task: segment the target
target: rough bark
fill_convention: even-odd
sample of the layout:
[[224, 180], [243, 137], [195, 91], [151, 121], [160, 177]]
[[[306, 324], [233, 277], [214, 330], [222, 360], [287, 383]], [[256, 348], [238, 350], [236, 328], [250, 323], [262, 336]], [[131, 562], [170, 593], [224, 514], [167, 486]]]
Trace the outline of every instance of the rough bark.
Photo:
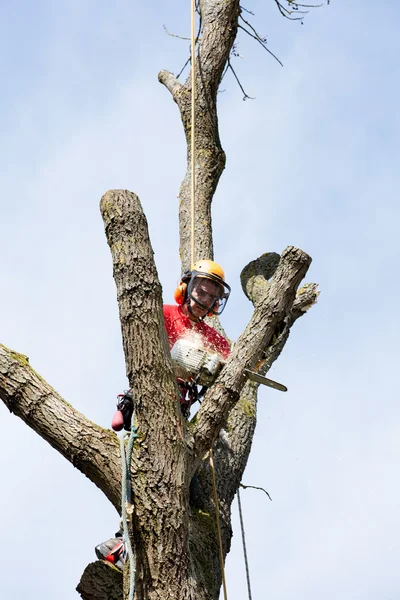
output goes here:
[[[196, 189], [195, 202], [195, 261], [204, 258], [213, 258], [213, 248], [211, 214], [211, 202], [219, 180], [225, 166], [226, 158], [219, 139], [217, 108], [217, 95], [218, 87], [236, 36], [240, 11], [239, 0], [228, 0], [221, 2], [214, 0], [200, 0], [200, 8], [202, 24], [201, 38], [198, 44], [196, 68], [195, 170]], [[179, 108], [187, 142], [187, 170], [180, 189], [179, 196], [180, 201], [179, 212], [180, 252], [183, 271], [191, 266], [190, 184], [191, 138], [191, 104], [192, 86], [190, 73], [185, 83], [181, 85], [169, 71], [160, 71], [158, 80], [165, 85], [172, 95]]]
[[119, 482], [121, 477], [121, 464], [118, 438], [113, 432], [102, 428], [90, 421], [71, 406], [47, 383], [36, 373], [29, 363], [28, 357], [10, 350], [0, 344], [0, 397], [11, 412], [20, 418], [66, 458], [100, 488], [115, 507], [120, 511], [121, 493]]
[[[213, 600], [219, 597], [221, 577], [209, 467], [204, 455], [213, 444], [221, 519], [224, 557], [229, 550], [231, 539], [231, 505], [247, 462], [256, 425], [257, 385], [246, 380], [244, 369], [251, 368], [265, 374], [285, 346], [292, 324], [317, 300], [316, 284], [308, 284], [297, 290], [312, 260], [303, 251], [289, 246], [281, 255], [269, 252], [245, 267], [241, 278], [244, 291], [254, 306], [254, 313], [214, 386], [209, 390], [195, 418], [190, 424], [181, 416], [176, 385], [162, 315], [162, 294], [144, 215], [137, 195], [125, 190], [113, 190], [102, 196], [101, 209], [113, 262], [127, 375], [132, 388], [139, 439], [135, 442], [131, 466], [134, 506], [132, 539], [136, 564], [135, 600]], [[115, 434], [92, 423], [66, 403], [30, 366], [25, 357], [0, 346], [0, 397], [8, 407], [92, 480], [120, 511], [120, 445]], [[196, 187], [195, 258], [213, 258], [211, 202], [226, 162], [219, 136], [216, 104], [218, 87], [236, 35], [240, 10], [238, 0], [200, 0], [202, 27], [196, 64]], [[190, 266], [190, 121], [191, 81], [190, 74], [183, 86], [170, 72], [161, 71], [158, 78], [171, 93], [179, 108], [188, 144], [186, 174], [181, 185], [179, 218], [182, 271]], [[77, 590], [85, 600], [128, 597], [120, 574], [101, 561], [88, 565]], [[198, 486], [194, 501], [190, 503], [189, 485], [195, 472]]]
[[113, 271], [116, 285], [127, 374], [133, 393], [136, 422], [140, 437], [134, 448], [131, 469], [134, 486], [134, 499], [133, 542], [136, 559], [137, 579], [137, 598], [178, 598], [187, 585], [188, 561], [188, 495], [189, 483], [187, 473], [188, 455], [179, 406], [177, 390], [162, 313], [161, 287], [158, 278], [148, 233], [146, 220], [136, 195], [124, 190], [106, 192], [101, 201], [101, 210], [113, 259]]
[[76, 589], [85, 600], [121, 600], [123, 593], [123, 575], [121, 571], [107, 562], [103, 561], [96, 561], [87, 566], [83, 574], [80, 582]]
[[[191, 598], [204, 599], [217, 597], [221, 575], [217, 560], [218, 552], [213, 511], [208, 491], [205, 506], [194, 506], [189, 513], [189, 484], [205, 453], [212, 445], [246, 383], [244, 368], [253, 368], [261, 360], [278, 324], [290, 313], [298, 286], [312, 260], [302, 251], [289, 247], [283, 254], [262, 300], [257, 305], [248, 326], [235, 345], [230, 357], [216, 382], [207, 393], [194, 421], [188, 424], [180, 413], [176, 386], [162, 318], [161, 292], [144, 215], [136, 194], [123, 190], [113, 190], [103, 196], [101, 206], [107, 238], [112, 254], [127, 372], [133, 392], [136, 421], [140, 441], [135, 445], [132, 463], [134, 501], [133, 538], [136, 560], [136, 593], [138, 600], [171, 597], [184, 600]], [[228, 477], [224, 484], [231, 494], [222, 494], [222, 506], [225, 553], [230, 547], [230, 502], [242, 474], [237, 468], [233, 487]], [[221, 445], [216, 450], [222, 457], [225, 447]]]

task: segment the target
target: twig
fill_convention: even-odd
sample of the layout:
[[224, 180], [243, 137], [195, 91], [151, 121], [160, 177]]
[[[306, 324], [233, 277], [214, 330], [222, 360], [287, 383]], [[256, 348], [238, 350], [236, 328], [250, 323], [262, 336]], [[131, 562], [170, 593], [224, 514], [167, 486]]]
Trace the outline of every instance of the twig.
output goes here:
[[[283, 64], [273, 52], [269, 50], [269, 49], [265, 44], [265, 43], [262, 39], [258, 34], [254, 35], [241, 25], [237, 26], [242, 29], [244, 31], [251, 37], [257, 40], [268, 53], [283, 67]], [[240, 18], [244, 21], [246, 22], [241, 16]]]
[[173, 37], [184, 40], [189, 41], [190, 41], [190, 38], [180, 36], [176, 34], [170, 33], [167, 29], [165, 25], [163, 25], [163, 27], [167, 34]]
[[[220, 83], [220, 85], [225, 76], [229, 68], [229, 65], [228, 62], [223, 72], [221, 78]], [[222, 91], [221, 89], [220, 91]]]
[[[200, 16], [198, 32], [195, 40], [196, 46], [200, 38], [200, 34], [201, 32], [202, 22], [199, 7], [199, 3], [197, 3], [196, 7]], [[185, 69], [187, 65], [191, 62], [191, 56], [189, 56], [189, 57], [182, 68], [178, 75], [176, 76], [177, 78], [178, 79]], [[190, 39], [188, 38], [182, 38], [185, 39]]]
[[[280, 0], [274, 0], [276, 4], [281, 15], [290, 20], [295, 21], [293, 20], [298, 20], [302, 21], [303, 17], [295, 17], [291, 16], [294, 10], [295, 12], [299, 14], [306, 14], [310, 11], [298, 11], [298, 9], [294, 7], [296, 6], [298, 5], [293, 4], [294, 8], [290, 10], [283, 6], [279, 1]], [[290, 0], [287, 1], [290, 2]]]
[[[277, 5], [278, 9], [282, 16], [283, 17], [285, 17], [285, 19], [289, 19], [289, 21], [302, 21], [304, 17], [293, 17], [291, 16], [293, 11], [289, 10], [283, 6], [282, 5], [278, 0], [275, 0], [275, 4]], [[305, 15], [308, 13], [308, 9], [307, 11], [303, 10], [304, 11], [298, 11], [302, 13], [301, 14]]]
[[[318, 8], [323, 6], [323, 3], [316, 5], [308, 5], [299, 3], [293, 0], [287, 0], [287, 2], [291, 5], [304, 8]], [[331, 0], [327, 0], [327, 4], [329, 4]]]
[[250, 99], [255, 99], [255, 98], [248, 96], [244, 90], [244, 89], [237, 75], [232, 66], [229, 57], [228, 60], [228, 66], [231, 70], [244, 96], [243, 95], [243, 100]]
[[178, 75], [176, 77], [178, 80], [180, 76], [190, 61], [192, 59], [189, 57], [182, 68]]
[[270, 500], [271, 502], [272, 500], [272, 499], [270, 495], [264, 488], [255, 486], [245, 485], [241, 483], [239, 484], [243, 489], [252, 488], [250, 489], [255, 489], [263, 491], [268, 497]]
[[251, 11], [247, 9], [241, 5], [240, 4], [240, 9], [245, 11], [247, 13], [253, 15], [251, 16], [256, 16], [254, 15], [256, 14]]
[[[291, 9], [290, 10], [281, 3], [280, 0], [274, 0], [276, 4], [281, 15], [290, 20], [300, 20], [303, 25], [303, 17], [297, 17], [291, 16], [294, 12], [298, 14], [304, 15], [308, 14], [309, 10], [305, 11], [299, 10], [299, 8], [306, 8], [310, 9], [315, 8], [319, 8], [323, 6], [323, 3], [319, 4], [315, 4], [309, 5], [300, 3], [294, 0], [286, 0], [288, 4]], [[327, 5], [330, 5], [330, 0], [326, 0]]]

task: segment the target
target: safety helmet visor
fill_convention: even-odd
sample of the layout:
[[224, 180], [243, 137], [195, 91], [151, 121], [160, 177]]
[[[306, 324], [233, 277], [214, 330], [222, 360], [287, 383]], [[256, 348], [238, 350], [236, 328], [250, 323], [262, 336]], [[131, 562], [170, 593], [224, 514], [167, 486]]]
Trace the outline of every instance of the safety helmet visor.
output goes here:
[[188, 295], [189, 299], [194, 301], [200, 308], [207, 309], [208, 313], [211, 314], [220, 315], [223, 311], [230, 294], [230, 288], [226, 283], [211, 275], [201, 273], [193, 272], [188, 287]]

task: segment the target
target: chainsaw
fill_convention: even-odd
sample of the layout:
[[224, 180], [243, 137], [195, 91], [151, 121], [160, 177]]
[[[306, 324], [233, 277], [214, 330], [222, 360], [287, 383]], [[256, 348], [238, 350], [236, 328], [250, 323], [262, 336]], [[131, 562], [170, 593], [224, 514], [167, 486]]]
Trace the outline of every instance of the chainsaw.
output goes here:
[[[175, 343], [171, 350], [171, 355], [176, 377], [185, 381], [193, 381], [193, 383], [200, 386], [209, 387], [213, 384], [225, 363], [218, 354], [207, 352], [203, 345], [199, 344], [190, 339], [180, 338]], [[247, 378], [255, 382], [283, 392], [287, 392], [287, 387], [250, 370], [246, 369], [244, 372]]]

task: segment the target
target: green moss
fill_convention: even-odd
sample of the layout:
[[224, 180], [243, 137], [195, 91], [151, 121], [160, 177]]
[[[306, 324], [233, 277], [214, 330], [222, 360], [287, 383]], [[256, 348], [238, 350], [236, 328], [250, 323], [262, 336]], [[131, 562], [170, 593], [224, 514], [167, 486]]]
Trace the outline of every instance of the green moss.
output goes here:
[[197, 422], [197, 412], [188, 424], [189, 425], [189, 429], [193, 429], [196, 426]]
[[215, 585], [215, 573], [213, 570], [213, 564], [208, 554], [204, 554], [204, 548], [207, 547], [214, 555], [217, 549], [217, 531], [215, 517], [210, 515], [210, 513], [199, 509], [193, 509], [191, 522], [196, 534], [200, 536], [201, 542], [199, 546], [192, 538], [190, 545], [190, 551], [194, 562], [201, 571], [205, 584], [209, 589], [213, 589]]
[[9, 350], [11, 357], [25, 367], [30, 367], [29, 361], [29, 357], [11, 350]]
[[241, 397], [237, 404], [238, 411], [239, 410], [241, 410], [244, 414], [250, 418], [254, 418], [256, 414], [255, 408], [253, 404], [248, 400], [244, 397]]
[[203, 525], [207, 525], [209, 528], [212, 524], [212, 529], [216, 528], [215, 527], [215, 522], [214, 520], [208, 511], [204, 511], [200, 509], [196, 509], [193, 516], [199, 520]]

